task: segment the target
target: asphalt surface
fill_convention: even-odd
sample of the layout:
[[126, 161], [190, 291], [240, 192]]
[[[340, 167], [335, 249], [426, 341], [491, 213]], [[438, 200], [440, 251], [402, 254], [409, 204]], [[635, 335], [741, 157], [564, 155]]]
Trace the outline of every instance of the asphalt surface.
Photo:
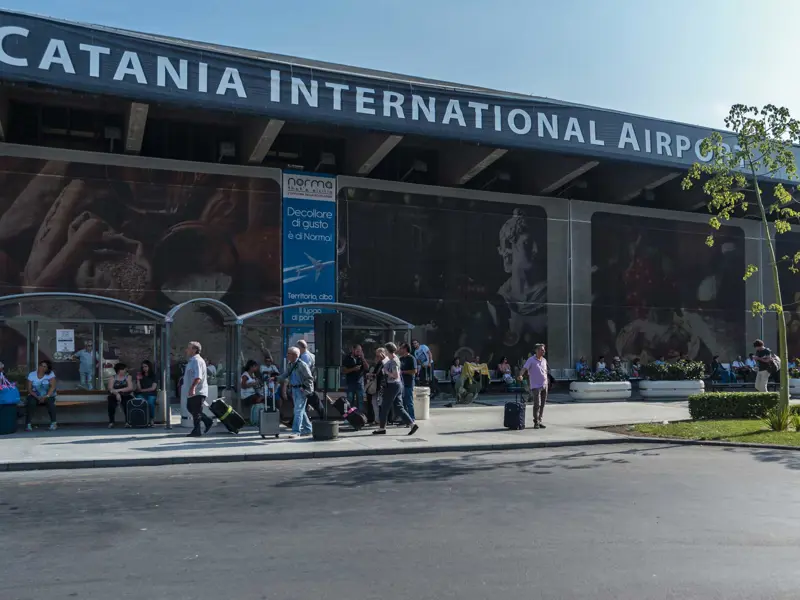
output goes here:
[[704, 599], [795, 599], [800, 597], [800, 452], [663, 446], [588, 447], [497, 453], [286, 462], [219, 464], [0, 474], [0, 596], [5, 600], [106, 599], [398, 599], [521, 600], [590, 598], [594, 600]]

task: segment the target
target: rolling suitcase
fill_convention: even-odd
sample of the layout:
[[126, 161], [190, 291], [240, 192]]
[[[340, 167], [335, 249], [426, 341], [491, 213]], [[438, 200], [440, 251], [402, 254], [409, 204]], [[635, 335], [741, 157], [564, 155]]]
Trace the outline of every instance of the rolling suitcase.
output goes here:
[[135, 397], [127, 401], [126, 410], [126, 423], [129, 427], [136, 428], [145, 428], [149, 426], [149, 406], [145, 398]]
[[219, 398], [211, 403], [210, 407], [211, 411], [225, 426], [231, 433], [238, 434], [241, 429], [245, 426], [245, 419], [221, 398]]
[[320, 419], [324, 419], [325, 415], [323, 406], [323, 402], [320, 396], [317, 392], [313, 392], [307, 396], [307, 409], [313, 409], [318, 415]]
[[521, 430], [525, 429], [525, 420], [526, 406], [524, 403], [514, 402], [506, 402], [504, 410], [504, 427], [513, 430]]
[[356, 407], [352, 407], [346, 411], [344, 417], [347, 422], [357, 431], [363, 428], [367, 423], [367, 419], [365, 415]]
[[342, 417], [344, 419], [350, 407], [348, 401], [343, 397], [339, 397], [333, 404], [336, 409]]
[[260, 411], [259, 432], [263, 440], [268, 436], [279, 437], [280, 429], [280, 413], [277, 408], [274, 394], [269, 391], [264, 403], [264, 409]]

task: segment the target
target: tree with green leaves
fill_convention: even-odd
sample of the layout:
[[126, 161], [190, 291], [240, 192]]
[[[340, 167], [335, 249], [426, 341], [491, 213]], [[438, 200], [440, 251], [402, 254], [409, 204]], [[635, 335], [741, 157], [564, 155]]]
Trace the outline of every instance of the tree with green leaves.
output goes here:
[[[709, 223], [713, 230], [718, 231], [723, 223], [748, 211], [751, 204], [747, 194], [752, 191], [768, 247], [775, 301], [767, 307], [761, 298], [752, 302], [752, 314], [762, 317], [768, 311], [774, 311], [777, 316], [781, 365], [779, 409], [787, 409], [789, 401], [787, 330], [780, 285], [781, 265], [794, 274], [799, 270], [800, 252], [777, 259], [774, 236], [791, 231], [791, 223], [800, 216], [800, 212], [794, 209], [792, 196], [782, 182], [774, 185], [774, 200], [765, 199], [760, 183], [768, 180], [791, 181], [796, 179], [798, 173], [792, 146], [800, 140], [800, 122], [792, 118], [788, 109], [771, 105], [758, 108], [738, 104], [733, 106], [725, 120], [726, 128], [733, 133], [728, 140], [719, 132], [715, 132], [701, 143], [701, 154], [710, 160], [693, 164], [682, 184], [684, 190], [691, 189], [695, 182], [702, 182], [703, 190], [708, 197], [708, 208], [712, 216]], [[746, 268], [743, 278], [747, 280], [758, 272], [758, 266], [750, 264]], [[714, 245], [714, 232], [707, 237], [708, 246]]]

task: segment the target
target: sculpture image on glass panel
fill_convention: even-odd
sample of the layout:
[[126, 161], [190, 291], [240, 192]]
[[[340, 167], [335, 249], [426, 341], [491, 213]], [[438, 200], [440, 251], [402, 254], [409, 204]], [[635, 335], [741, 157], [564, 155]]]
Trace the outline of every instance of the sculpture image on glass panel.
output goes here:
[[362, 304], [383, 310], [415, 324], [423, 330], [424, 338], [442, 369], [446, 369], [454, 356], [470, 361], [477, 357], [493, 366], [504, 355], [514, 362], [527, 355], [533, 344], [547, 338], [547, 219], [543, 207], [448, 197], [345, 187], [339, 194], [339, 259], [340, 293], [341, 301]]

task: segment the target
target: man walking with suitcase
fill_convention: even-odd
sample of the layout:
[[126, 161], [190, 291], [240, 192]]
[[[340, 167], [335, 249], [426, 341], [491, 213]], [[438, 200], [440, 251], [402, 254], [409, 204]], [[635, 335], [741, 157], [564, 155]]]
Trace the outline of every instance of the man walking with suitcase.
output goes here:
[[306, 412], [307, 398], [314, 390], [314, 382], [312, 373], [307, 364], [300, 359], [301, 353], [300, 349], [296, 347], [290, 347], [287, 352], [287, 371], [282, 377], [287, 386], [287, 395], [291, 394], [294, 406], [294, 415], [291, 433], [295, 436], [305, 436], [312, 434], [312, 424]]
[[534, 429], [546, 428], [542, 422], [544, 407], [547, 399], [549, 366], [545, 357], [545, 345], [541, 343], [535, 345], [534, 351], [534, 355], [529, 358], [523, 367], [518, 380], [522, 381], [525, 374], [528, 373], [533, 403], [533, 407]]
[[207, 369], [205, 361], [200, 354], [202, 350], [201, 344], [196, 341], [190, 341], [185, 351], [188, 361], [184, 372], [183, 385], [187, 391], [187, 409], [193, 419], [193, 429], [187, 437], [199, 437], [203, 435], [201, 428], [201, 422], [205, 424], [205, 433], [209, 431], [213, 423], [212, 419], [203, 414], [203, 405], [208, 395]]

